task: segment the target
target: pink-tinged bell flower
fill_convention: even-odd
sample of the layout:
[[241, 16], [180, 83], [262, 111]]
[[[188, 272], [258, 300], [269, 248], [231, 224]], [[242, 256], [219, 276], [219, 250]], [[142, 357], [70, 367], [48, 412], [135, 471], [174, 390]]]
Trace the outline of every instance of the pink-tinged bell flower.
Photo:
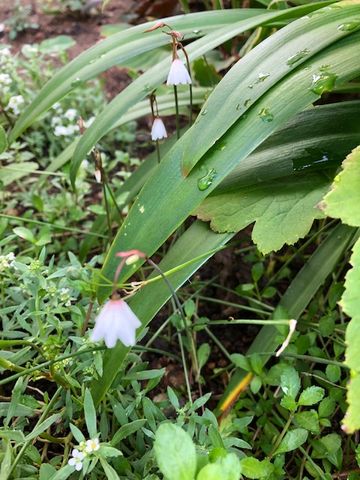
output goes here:
[[157, 116], [154, 120], [152, 127], [151, 133], [151, 137], [153, 141], [161, 140], [162, 139], [167, 138], [167, 132], [164, 124], [161, 118]]
[[142, 324], [124, 300], [118, 299], [110, 299], [105, 303], [95, 321], [95, 326], [90, 338], [94, 342], [103, 340], [108, 348], [113, 348], [119, 339], [125, 346], [133, 346], [136, 342], [136, 329]]
[[183, 63], [179, 58], [175, 58], [172, 63], [168, 76], [167, 81], [167, 85], [191, 84], [192, 82], [191, 78], [187, 69]]

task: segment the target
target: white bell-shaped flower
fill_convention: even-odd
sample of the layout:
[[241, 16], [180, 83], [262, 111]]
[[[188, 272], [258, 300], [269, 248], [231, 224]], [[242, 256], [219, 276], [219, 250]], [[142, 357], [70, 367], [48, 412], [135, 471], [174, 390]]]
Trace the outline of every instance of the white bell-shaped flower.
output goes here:
[[161, 140], [162, 139], [167, 138], [167, 132], [164, 124], [161, 118], [157, 116], [154, 120], [152, 127], [151, 133], [151, 137], [153, 141]]
[[136, 342], [136, 329], [141, 326], [141, 322], [124, 300], [118, 299], [110, 299], [105, 303], [95, 321], [95, 326], [91, 335], [91, 340], [95, 342], [103, 340], [108, 348], [113, 348], [119, 339], [125, 346], [133, 346]]
[[168, 76], [167, 81], [167, 85], [172, 85], [191, 84], [192, 82], [191, 78], [187, 69], [183, 63], [179, 58], [175, 58], [172, 63]]

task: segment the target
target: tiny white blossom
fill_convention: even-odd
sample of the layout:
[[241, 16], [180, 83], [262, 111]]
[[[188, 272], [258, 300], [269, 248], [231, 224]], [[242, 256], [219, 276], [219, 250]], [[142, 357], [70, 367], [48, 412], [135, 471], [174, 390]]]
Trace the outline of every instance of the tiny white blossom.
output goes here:
[[58, 116], [54, 116], [51, 120], [51, 124], [54, 128], [56, 125], [60, 125], [62, 122], [62, 118]]
[[67, 136], [68, 134], [68, 128], [63, 125], [56, 125], [54, 131], [54, 135], [57, 136]]
[[73, 121], [78, 115], [78, 113], [76, 109], [70, 108], [64, 113], [64, 117], [71, 121]]
[[95, 321], [95, 326], [90, 338], [94, 343], [103, 339], [108, 348], [113, 348], [116, 344], [117, 340], [121, 340], [125, 346], [131, 346], [135, 345], [136, 339], [135, 333], [137, 328], [141, 326], [141, 323], [126, 302], [120, 299], [116, 300], [112, 299], [105, 303]]
[[23, 104], [24, 102], [22, 95], [18, 95], [10, 98], [6, 108], [6, 110], [12, 110], [15, 115], [18, 115], [20, 112], [19, 105]]
[[167, 79], [167, 85], [191, 84], [192, 82], [191, 78], [187, 69], [183, 63], [179, 58], [173, 60]]
[[151, 133], [151, 137], [153, 141], [162, 140], [160, 139], [167, 138], [167, 132], [164, 124], [161, 118], [157, 116], [154, 120], [152, 127]]
[[5, 85], [10, 85], [12, 82], [11, 76], [6, 73], [2, 73], [4, 74], [0, 74], [0, 84]]
[[86, 443], [85, 449], [86, 453], [90, 454], [100, 449], [99, 439], [98, 438], [94, 438], [94, 439], [87, 440]]
[[83, 465], [83, 463], [82, 462], [85, 457], [85, 454], [77, 449], [73, 449], [72, 452], [72, 457], [68, 462], [69, 465], [74, 467], [76, 471], [80, 471], [82, 469]]

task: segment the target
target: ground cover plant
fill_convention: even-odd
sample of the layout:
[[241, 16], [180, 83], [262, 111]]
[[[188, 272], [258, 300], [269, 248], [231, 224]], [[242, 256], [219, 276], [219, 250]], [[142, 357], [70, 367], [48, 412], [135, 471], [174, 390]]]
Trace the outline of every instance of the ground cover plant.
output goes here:
[[[1, 329], [0, 346], [0, 479], [165, 479], [169, 480], [310, 479], [360, 479], [360, 451], [357, 432], [360, 426], [359, 289], [360, 122], [360, 1], [354, 0], [311, 2], [172, 2], [173, 16], [161, 16], [168, 2], [157, 2], [158, 15], [147, 1], [129, 10], [99, 29], [103, 39], [80, 53], [77, 37], [66, 31], [57, 36], [29, 38], [47, 15], [85, 25], [109, 11], [112, 3], [61, 2], [60, 10], [42, 9], [38, 18], [17, 22], [16, 15], [29, 5], [18, 3], [2, 28], [3, 42], [0, 46], [0, 179], [2, 188], [0, 222]], [[109, 89], [109, 78], [122, 78], [121, 86]]]

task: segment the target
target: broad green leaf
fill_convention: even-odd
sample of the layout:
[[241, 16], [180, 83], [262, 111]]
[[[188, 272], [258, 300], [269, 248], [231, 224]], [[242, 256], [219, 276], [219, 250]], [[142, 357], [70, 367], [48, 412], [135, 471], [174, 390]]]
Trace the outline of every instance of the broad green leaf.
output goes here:
[[199, 371], [204, 367], [208, 360], [210, 355], [211, 351], [210, 345], [208, 343], [204, 343], [198, 348], [197, 353], [197, 357], [198, 361]]
[[358, 207], [360, 203], [360, 146], [352, 151], [343, 162], [342, 170], [335, 178], [331, 191], [324, 197], [323, 208], [326, 214], [332, 217], [341, 219], [343, 223], [353, 226], [360, 226], [360, 210]]
[[300, 379], [298, 372], [292, 367], [288, 366], [284, 370], [283, 374], [281, 375], [280, 382], [280, 386], [284, 393], [284, 394], [293, 398], [296, 398], [301, 386]]
[[312, 386], [305, 389], [305, 390], [301, 392], [298, 403], [303, 406], [310, 406], [315, 404], [319, 402], [323, 399], [325, 392], [323, 388], [315, 386]]
[[352, 369], [350, 381], [348, 385], [347, 399], [349, 407], [343, 421], [345, 431], [351, 433], [360, 428], [360, 355], [360, 351], [359, 347], [360, 343], [360, 299], [359, 295], [360, 281], [360, 239], [358, 239], [353, 248], [353, 252], [350, 261], [352, 267], [348, 272], [345, 279], [345, 290], [340, 303], [345, 313], [352, 318], [347, 327], [346, 334], [346, 341], [347, 347], [345, 357], [345, 363]]
[[174, 424], [167, 423], [160, 425], [156, 433], [154, 446], [155, 456], [159, 467], [164, 476], [169, 480], [193, 480], [196, 472], [196, 455], [195, 446], [189, 435], [180, 427]]
[[309, 411], [305, 411], [296, 413], [294, 417], [295, 424], [299, 427], [301, 427], [313, 433], [320, 433], [320, 428], [318, 415], [316, 411], [315, 410], [311, 410]]
[[7, 140], [6, 133], [3, 127], [0, 124], [0, 154], [4, 152], [6, 150], [7, 146]]
[[97, 435], [96, 412], [93, 401], [90, 391], [87, 389], [85, 390], [84, 401], [84, 408], [85, 420], [87, 428], [90, 438], [95, 438]]
[[287, 177], [242, 188], [227, 192], [215, 192], [206, 199], [196, 211], [198, 218], [204, 221], [211, 221], [211, 228], [217, 232], [236, 232], [255, 222], [251, 237], [263, 254], [268, 253], [273, 250], [278, 250], [286, 244], [291, 245], [308, 233], [314, 220], [323, 216], [316, 207], [329, 187], [330, 181], [327, 175], [320, 173], [315, 173], [306, 175]]
[[308, 431], [302, 428], [297, 428], [287, 432], [274, 454], [277, 455], [281, 453], [284, 453], [292, 451], [300, 447], [307, 439], [308, 435]]
[[39, 475], [39, 480], [48, 480], [51, 478], [53, 479], [57, 473], [55, 467], [50, 464], [42, 464], [40, 468]]
[[253, 457], [245, 457], [240, 460], [241, 468], [241, 472], [246, 478], [253, 479], [259, 479], [266, 478], [272, 474], [274, 470], [274, 468], [270, 461], [266, 459], [261, 461]]

